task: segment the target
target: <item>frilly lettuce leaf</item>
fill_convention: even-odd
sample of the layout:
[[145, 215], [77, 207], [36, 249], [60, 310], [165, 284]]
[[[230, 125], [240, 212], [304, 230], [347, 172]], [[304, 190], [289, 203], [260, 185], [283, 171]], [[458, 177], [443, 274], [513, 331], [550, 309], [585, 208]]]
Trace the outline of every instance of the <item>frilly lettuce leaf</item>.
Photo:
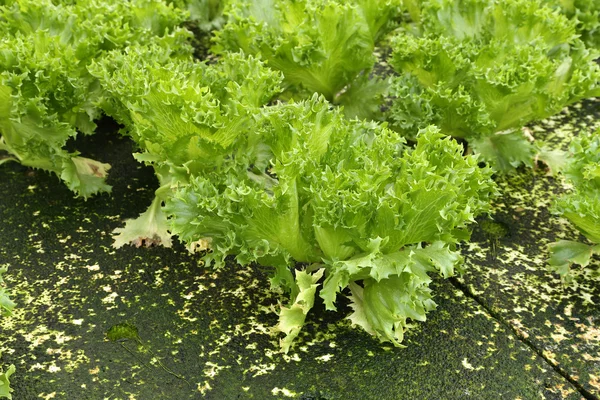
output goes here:
[[84, 157], [75, 156], [63, 161], [62, 170], [60, 177], [67, 185], [71, 190], [86, 198], [98, 192], [111, 192], [111, 187], [105, 183], [105, 179], [110, 168], [109, 164], [103, 163]]
[[[428, 272], [438, 271], [446, 278], [454, 274], [454, 268], [460, 260], [458, 252], [451, 250], [439, 241], [427, 247], [411, 246], [398, 252], [364, 258], [358, 264], [352, 260], [340, 263], [349, 263], [354, 266], [350, 268], [338, 268], [336, 274], [346, 270], [353, 282], [352, 276], [359, 277], [361, 273], [355, 270], [367, 269], [369, 277], [362, 279], [362, 286], [354, 282], [350, 283], [352, 307], [354, 312], [348, 317], [353, 324], [360, 326], [366, 331], [376, 336], [382, 341], [388, 341], [400, 347], [405, 333], [411, 326], [409, 321], [425, 321], [427, 312], [433, 310], [436, 305], [432, 298], [431, 291], [428, 286], [431, 281]], [[331, 299], [331, 292], [327, 292], [327, 280], [321, 293], [327, 304]]]
[[480, 154], [481, 158], [485, 160], [497, 170], [502, 171], [510, 171], [522, 165], [533, 166], [533, 160], [536, 153], [536, 148], [532, 142], [519, 131], [506, 131], [478, 137], [471, 140], [470, 144], [476, 154]]
[[299, 333], [304, 323], [307, 314], [314, 305], [315, 292], [318, 286], [318, 281], [323, 277], [324, 269], [318, 269], [315, 273], [311, 274], [305, 271], [296, 271], [295, 278], [298, 289], [298, 293], [291, 303], [289, 307], [281, 306], [281, 310], [279, 314], [279, 322], [275, 329], [287, 335], [279, 342], [282, 349], [286, 354], [292, 345], [293, 341]]
[[556, 211], [568, 219], [593, 243], [600, 243], [600, 130], [593, 134], [585, 134], [572, 142], [568, 157], [569, 163], [564, 172], [565, 177], [573, 186], [573, 190], [556, 201]]
[[354, 117], [360, 119], [374, 119], [378, 120], [382, 119], [381, 114], [381, 97], [388, 93], [390, 82], [389, 78], [384, 79], [376, 77], [372, 77], [364, 73], [355, 78], [337, 97], [336, 104], [343, 107], [344, 114], [349, 117]]
[[421, 283], [410, 274], [403, 274], [380, 281], [369, 279], [364, 280], [364, 288], [354, 283], [350, 286], [352, 294], [350, 298], [352, 307], [354, 312], [348, 317], [353, 325], [358, 325], [367, 332], [378, 337], [382, 341], [388, 341], [397, 346], [401, 346], [406, 330], [410, 328], [408, 320], [425, 321], [427, 312], [435, 309], [435, 304], [432, 299], [431, 292], [427, 284]]
[[389, 112], [389, 118], [398, 129], [409, 134], [429, 124], [437, 124], [445, 134], [466, 139], [485, 162], [500, 172], [509, 172], [521, 164], [531, 165], [537, 148], [528, 141], [521, 129], [527, 123], [547, 117], [560, 111], [565, 105], [600, 94], [600, 69], [594, 60], [598, 53], [586, 48], [577, 37], [574, 23], [536, 0], [499, 0], [491, 1], [469, 0], [430, 0], [421, 3], [419, 18], [411, 29], [406, 29], [392, 39], [393, 52], [390, 63], [399, 74], [392, 85], [391, 94], [396, 98]]
[[127, 244], [131, 244], [137, 247], [144, 246], [148, 247], [156, 245], [161, 245], [165, 247], [171, 247], [172, 244], [171, 235], [168, 230], [169, 228], [166, 217], [161, 208], [161, 199], [156, 196], [149, 208], [137, 218], [125, 221], [125, 227], [121, 228], [116, 228], [113, 232], [113, 236], [114, 240], [113, 247], [119, 248]]
[[576, 264], [582, 267], [587, 267], [590, 262], [591, 258], [594, 254], [600, 254], [600, 245], [590, 245], [573, 241], [564, 240], [560, 240], [549, 245], [550, 258], [548, 260], [549, 267], [551, 271], [558, 273], [565, 282], [570, 282], [572, 278], [570, 267], [574, 264]]
[[228, 0], [167, 0], [167, 2], [173, 4], [177, 7], [186, 11], [189, 12], [189, 20], [193, 22], [202, 31], [207, 32], [221, 27], [224, 22], [223, 11], [225, 4]]

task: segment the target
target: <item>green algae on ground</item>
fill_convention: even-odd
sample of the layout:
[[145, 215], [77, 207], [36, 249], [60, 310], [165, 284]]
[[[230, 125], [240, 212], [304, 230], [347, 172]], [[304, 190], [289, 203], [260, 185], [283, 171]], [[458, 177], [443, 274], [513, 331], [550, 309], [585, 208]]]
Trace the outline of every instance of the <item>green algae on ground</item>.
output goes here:
[[493, 241], [496, 241], [508, 235], [509, 231], [507, 225], [501, 222], [487, 219], [479, 222], [479, 225], [486, 237]]
[[139, 336], [138, 329], [137, 327], [127, 322], [124, 322], [111, 326], [106, 333], [106, 336], [109, 341], [116, 342], [120, 342], [128, 340], [134, 340], [138, 345], [143, 346], [141, 339]]

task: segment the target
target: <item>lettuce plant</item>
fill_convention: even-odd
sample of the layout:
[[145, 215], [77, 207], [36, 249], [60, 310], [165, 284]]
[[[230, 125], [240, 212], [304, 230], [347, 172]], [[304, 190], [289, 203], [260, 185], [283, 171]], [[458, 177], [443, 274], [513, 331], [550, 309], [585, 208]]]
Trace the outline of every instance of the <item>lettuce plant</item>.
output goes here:
[[[254, 263], [271, 268], [271, 285], [289, 294], [289, 303], [280, 307], [278, 329], [286, 335], [281, 341], [282, 349], [287, 352], [301, 328], [317, 294], [323, 299], [328, 310], [335, 310], [338, 294], [348, 286], [354, 311], [350, 317], [352, 322], [382, 340], [399, 346], [411, 320], [425, 321], [426, 312], [435, 307], [429, 287], [431, 272], [450, 277], [461, 260], [455, 245], [468, 236], [467, 225], [477, 214], [487, 210], [489, 199], [495, 192], [490, 169], [479, 169], [475, 157], [463, 157], [461, 145], [443, 137], [433, 126], [420, 133], [415, 148], [406, 147], [397, 133], [375, 123], [348, 121], [322, 98], [315, 97], [309, 100], [266, 107], [257, 115], [233, 152], [220, 163], [198, 175], [191, 174], [187, 183], [173, 186], [173, 193], [166, 198], [166, 211], [170, 218], [172, 231], [191, 248], [209, 249], [203, 258], [207, 265], [222, 266], [227, 256], [233, 255], [240, 264]], [[304, 263], [305, 268], [295, 269], [296, 263]]]
[[97, 104], [102, 98], [104, 92], [96, 79], [89, 74], [87, 67], [93, 60], [101, 57], [109, 50], [126, 47], [133, 43], [157, 42], [177, 53], [190, 53], [185, 43], [190, 33], [177, 27], [183, 20], [184, 14], [160, 1], [154, 0], [134, 0], [127, 2], [113, 0], [76, 2], [72, 4], [55, 4], [49, 0], [36, 1], [25, 0], [21, 1], [6, 1], [0, 8], [0, 120], [0, 148], [12, 156], [1, 161], [14, 160], [26, 165], [55, 173], [79, 196], [86, 198], [94, 193], [111, 190], [105, 180], [109, 165], [80, 156], [77, 152], [67, 150], [64, 145], [79, 133], [92, 134], [96, 128], [94, 120], [102, 114]]
[[344, 105], [348, 115], [364, 117], [369, 116], [377, 109], [378, 99], [387, 85], [383, 82], [369, 79], [368, 75], [375, 63], [374, 48], [376, 41], [393, 26], [392, 20], [400, 14], [400, 0], [352, 0], [348, 1], [330, 0], [279, 0], [231, 0], [224, 10], [228, 20], [222, 29], [216, 33], [216, 45], [212, 48], [218, 55], [228, 51], [243, 51], [247, 54], [259, 55], [271, 67], [284, 73], [287, 97], [309, 97], [314, 93], [319, 93], [332, 102]]
[[562, 196], [557, 200], [554, 208], [555, 212], [569, 220], [587, 239], [590, 243], [583, 243], [575, 241], [561, 240], [550, 245], [550, 256], [549, 263], [551, 270], [560, 274], [562, 278], [568, 281], [572, 278], [570, 274], [570, 266], [575, 263], [583, 267], [588, 265], [593, 254], [600, 254], [600, 130], [593, 134], [584, 135], [573, 142], [570, 147], [569, 162], [564, 173], [566, 179], [572, 186], [570, 192]]
[[576, 35], [574, 23], [536, 0], [431, 0], [420, 4], [420, 15], [415, 27], [395, 36], [392, 42], [393, 52], [390, 63], [399, 74], [393, 85], [392, 93], [395, 98], [388, 117], [399, 130], [410, 133], [429, 124], [437, 124], [444, 134], [466, 139], [473, 150], [497, 171], [508, 172], [521, 164], [532, 165], [537, 148], [522, 131], [523, 125], [559, 112], [563, 107], [579, 100], [599, 94], [600, 67], [593, 61], [597, 54], [586, 48]]

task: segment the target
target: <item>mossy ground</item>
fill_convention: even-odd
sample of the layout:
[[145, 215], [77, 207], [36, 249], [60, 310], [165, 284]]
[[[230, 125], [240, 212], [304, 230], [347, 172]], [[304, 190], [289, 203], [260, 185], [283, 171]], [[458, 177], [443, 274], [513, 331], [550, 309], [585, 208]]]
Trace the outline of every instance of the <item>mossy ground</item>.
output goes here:
[[[17, 372], [13, 377], [14, 399], [245, 399], [292, 398], [315, 399], [545, 399], [582, 398], [578, 388], [554, 370], [558, 368], [592, 394], [599, 395], [596, 379], [600, 376], [600, 336], [597, 323], [598, 279], [591, 273], [574, 286], [566, 287], [544, 267], [545, 245], [558, 237], [573, 237], [574, 233], [564, 222], [547, 214], [551, 192], [563, 190], [559, 183], [539, 172], [525, 171], [500, 181], [506, 194], [496, 204], [496, 218], [507, 224], [510, 234], [496, 239], [496, 257], [491, 256], [489, 238], [476, 228], [473, 244], [464, 247], [468, 265], [462, 281], [469, 290], [466, 294], [450, 281], [435, 281], [434, 288], [438, 309], [407, 335], [404, 349], [378, 343], [366, 333], [350, 327], [344, 316], [350, 311], [343, 305], [337, 313], [327, 312], [318, 302], [292, 351], [287, 356], [278, 352], [278, 336], [272, 333], [279, 296], [269, 290], [266, 272], [255, 266], [239, 266], [231, 263], [218, 272], [202, 268], [183, 248], [111, 248], [111, 231], [144, 210], [150, 203], [156, 183], [151, 171], [135, 163], [129, 143], [107, 131], [82, 141], [88, 156], [110, 163], [113, 193], [86, 200], [76, 199], [55, 177], [10, 163], [0, 167], [1, 194], [0, 205], [0, 265], [10, 266], [5, 278], [19, 307], [13, 317], [1, 321], [0, 332], [1, 365], [16, 364]], [[598, 113], [598, 102], [590, 102], [540, 126], [545, 132], [557, 128], [551, 135], [565, 138]], [[111, 341], [105, 336], [111, 327], [126, 323], [137, 328], [141, 345], [134, 340]]]

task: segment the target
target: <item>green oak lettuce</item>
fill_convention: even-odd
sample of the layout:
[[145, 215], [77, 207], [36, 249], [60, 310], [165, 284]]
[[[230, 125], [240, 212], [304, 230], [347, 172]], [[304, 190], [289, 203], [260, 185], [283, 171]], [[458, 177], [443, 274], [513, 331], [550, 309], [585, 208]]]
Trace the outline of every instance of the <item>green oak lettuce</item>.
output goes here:
[[522, 131], [523, 125], [559, 112], [565, 105], [599, 94], [600, 67], [593, 61], [597, 55], [577, 38], [574, 23], [536, 0], [496, 0], [492, 1], [470, 0], [432, 0], [421, 3], [420, 18], [410, 32], [396, 35], [392, 41], [393, 52], [390, 63], [400, 75], [394, 80], [392, 94], [395, 98], [388, 116], [397, 129], [409, 133], [428, 124], [437, 124], [444, 134], [466, 139], [473, 150], [498, 171], [507, 172], [522, 164], [531, 165], [538, 149]]
[[316, 92], [337, 104], [344, 104], [349, 115], [364, 117], [371, 113], [370, 102], [378, 103], [378, 99], [385, 89], [387, 83], [367, 78], [375, 62], [374, 47], [377, 40], [393, 26], [393, 21], [400, 13], [400, 0], [307, 0], [293, 1], [255, 0], [249, 1], [231, 0], [226, 7], [227, 23], [216, 34], [216, 43], [213, 49], [217, 54], [241, 50], [248, 54], [259, 55], [269, 66], [282, 72], [285, 78], [286, 97], [309, 97]]
[[[290, 303], [281, 306], [277, 329], [286, 335], [280, 342], [283, 350], [288, 352], [318, 294], [328, 310], [335, 310], [336, 298], [346, 287], [350, 288], [354, 312], [350, 317], [353, 322], [382, 340], [400, 345], [410, 320], [424, 321], [426, 312], [435, 307], [429, 287], [430, 274], [453, 275], [460, 261], [455, 244], [468, 237], [467, 225], [478, 214], [487, 210], [489, 199], [495, 192], [490, 169], [479, 169], [476, 157], [462, 155], [462, 147], [452, 140], [443, 138], [436, 128], [430, 127], [419, 133], [415, 149], [408, 147], [397, 133], [375, 123], [346, 120], [339, 111], [332, 110], [325, 99], [315, 97], [298, 103], [279, 104], [263, 108], [238, 142], [243, 158], [234, 152], [212, 168], [190, 176], [187, 183], [174, 185], [165, 202], [173, 233], [186, 243], [210, 248], [203, 258], [208, 265], [221, 266], [230, 254], [241, 264], [255, 263], [272, 268], [271, 285], [289, 294]], [[295, 269], [296, 263], [304, 263], [305, 268]]]
[[98, 81], [88, 73], [87, 67], [92, 61], [103, 56], [107, 51], [124, 48], [134, 43], [156, 42], [176, 53], [191, 53], [186, 43], [190, 33], [177, 27], [184, 19], [184, 14], [160, 1], [150, 0], [76, 2], [72, 4], [55, 4], [49, 0], [37, 1], [24, 0], [16, 2], [6, 2], [0, 9], [0, 140], [0, 149], [8, 152], [11, 157], [3, 160], [14, 160], [26, 165], [55, 173], [79, 196], [86, 198], [95, 193], [111, 190], [105, 181], [109, 165], [80, 156], [78, 152], [67, 150], [66, 143], [80, 133], [92, 135], [96, 126], [94, 122], [102, 113], [98, 105], [103, 96], [103, 91]]
[[549, 264], [551, 269], [560, 274], [563, 279], [571, 280], [570, 268], [571, 264], [578, 264], [584, 267], [588, 265], [593, 254], [600, 254], [600, 130], [593, 134], [586, 134], [575, 140], [570, 147], [569, 161], [564, 172], [565, 177], [572, 186], [571, 190], [556, 201], [554, 211], [568, 220], [586, 237], [589, 243], [584, 243], [567, 240], [561, 240], [550, 245], [550, 255]]

